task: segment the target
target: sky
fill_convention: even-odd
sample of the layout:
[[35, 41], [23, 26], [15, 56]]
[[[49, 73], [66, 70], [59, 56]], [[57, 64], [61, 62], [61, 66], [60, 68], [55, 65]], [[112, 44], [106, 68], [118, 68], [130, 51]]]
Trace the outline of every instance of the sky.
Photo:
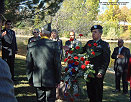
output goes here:
[[[120, 7], [119, 5], [120, 8], [124, 6], [128, 6], [126, 7], [131, 8], [131, 0], [119, 0], [119, 2], [121, 2], [129, 2], [125, 4], [127, 5], [123, 5], [120, 3]], [[103, 12], [107, 9], [106, 5], [103, 5], [102, 3], [98, 4], [100, 5], [100, 10], [99, 14], [105, 13]], [[99, 0], [100, 2], [108, 2], [108, 0]]]

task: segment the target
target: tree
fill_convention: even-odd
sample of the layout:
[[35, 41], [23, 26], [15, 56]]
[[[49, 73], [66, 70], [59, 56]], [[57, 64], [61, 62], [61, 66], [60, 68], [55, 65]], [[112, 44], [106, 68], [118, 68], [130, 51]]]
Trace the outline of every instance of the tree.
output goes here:
[[5, 10], [4, 5], [4, 0], [0, 0], [0, 14], [3, 14]]
[[[120, 12], [119, 5], [107, 5], [107, 8], [109, 9], [105, 10], [105, 12], [103, 14], [99, 15], [98, 20], [100, 20], [102, 23], [104, 27], [103, 32], [103, 34], [104, 36], [109, 38], [110, 37], [112, 36], [109, 34], [112, 34], [112, 30], [114, 34], [117, 34], [115, 37], [119, 37], [117, 36], [119, 35], [119, 28], [120, 28], [119, 24], [119, 20]], [[108, 0], [108, 2], [113, 2], [113, 0]], [[115, 3], [119, 1], [120, 0], [115, 0]]]
[[95, 21], [98, 14], [98, 8], [99, 4], [98, 0], [85, 0], [87, 1], [83, 0], [64, 0], [63, 4], [61, 8], [56, 14], [56, 15], [53, 19], [53, 27], [57, 29], [58, 29], [61, 34], [64, 34], [70, 31], [70, 30], [74, 30], [77, 33], [84, 33], [82, 34], [87, 35], [90, 31], [90, 27], [94, 24], [94, 20]]
[[4, 6], [4, 0], [0, 0], [0, 34], [1, 32], [2, 20], [2, 15], [4, 12], [5, 11]]
[[[5, 16], [7, 19], [11, 19], [14, 22], [29, 18], [32, 20], [37, 14], [42, 21], [46, 15], [49, 15], [54, 16], [56, 12], [57, 12], [61, 5], [63, 1], [64, 0], [0, 0], [3, 1], [5, 3]], [[4, 8], [2, 8], [1, 11], [4, 10]], [[1, 5], [3, 3], [1, 2], [0, 2]], [[4, 7], [2, 6], [0, 6], [0, 7]]]
[[121, 14], [119, 19], [121, 20], [119, 21], [127, 22], [127, 20], [129, 9], [125, 6], [124, 5], [121, 9]]

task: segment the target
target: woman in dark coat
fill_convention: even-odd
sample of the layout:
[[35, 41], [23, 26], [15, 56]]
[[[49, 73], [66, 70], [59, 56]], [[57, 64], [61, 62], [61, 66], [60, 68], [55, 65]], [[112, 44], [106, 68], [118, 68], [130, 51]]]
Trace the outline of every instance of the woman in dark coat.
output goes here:
[[36, 41], [40, 39], [39, 33], [39, 29], [34, 29], [32, 32], [32, 33], [34, 36], [30, 38], [29, 37], [28, 44], [31, 42]]
[[54, 41], [57, 41], [60, 52], [61, 59], [62, 61], [63, 53], [63, 47], [62, 40], [59, 39], [58, 31], [55, 29], [54, 28], [51, 32], [51, 36], [50, 39]]

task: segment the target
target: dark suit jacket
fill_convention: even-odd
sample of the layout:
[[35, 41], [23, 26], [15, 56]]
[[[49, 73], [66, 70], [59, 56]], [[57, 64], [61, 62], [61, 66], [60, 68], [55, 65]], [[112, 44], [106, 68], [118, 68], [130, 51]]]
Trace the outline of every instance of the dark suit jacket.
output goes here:
[[122, 72], [126, 69], [127, 71], [128, 65], [130, 54], [130, 50], [128, 48], [124, 47], [122, 49], [120, 54], [121, 54], [125, 57], [123, 58], [117, 58], [117, 56], [119, 52], [119, 47], [116, 47], [116, 49], [115, 47], [111, 57], [113, 59], [115, 59], [114, 66], [114, 70], [117, 71], [118, 70]]
[[1, 38], [2, 44], [2, 58], [5, 57], [7, 58], [9, 56], [15, 56], [15, 54], [17, 50], [17, 46], [15, 32], [12, 30], [8, 30], [4, 29], [3, 32], [5, 31], [8, 33], [6, 35]]
[[28, 44], [31, 42], [36, 41], [40, 39], [40, 36], [36, 37], [38, 38], [32, 37], [28, 39]]
[[[95, 52], [99, 52], [100, 54], [99, 55], [89, 59], [91, 64], [95, 65], [94, 66], [94, 70], [96, 71], [96, 75], [98, 73], [100, 73], [104, 75], [105, 74], [109, 64], [110, 60], [110, 48], [108, 43], [100, 39], [97, 43], [97, 47], [95, 48], [92, 47], [92, 48], [94, 51]], [[92, 44], [93, 45], [94, 44], [94, 40], [89, 40], [83, 48], [83, 52], [81, 53], [83, 53], [87, 52], [88, 55], [88, 53], [87, 51], [89, 48], [88, 44]]]
[[[73, 41], [70, 41], [70, 40], [67, 41], [65, 42], [65, 46], [67, 46], [71, 48], [71, 44], [74, 49], [76, 46], [81, 46], [83, 44], [79, 41], [75, 39]], [[71, 43], [72, 43], [72, 44]]]
[[54, 87], [60, 82], [61, 66], [60, 57], [59, 53], [58, 46], [57, 42], [46, 39], [40, 39], [40, 40], [30, 43], [29, 42], [28, 48], [26, 60], [27, 64], [27, 75], [29, 82], [29, 83], [34, 85], [34, 87]]

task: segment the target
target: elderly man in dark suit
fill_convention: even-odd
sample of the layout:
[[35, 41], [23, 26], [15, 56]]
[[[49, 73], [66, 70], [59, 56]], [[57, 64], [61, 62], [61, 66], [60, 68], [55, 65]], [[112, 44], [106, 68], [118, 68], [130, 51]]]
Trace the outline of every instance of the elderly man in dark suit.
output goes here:
[[111, 57], [113, 58], [111, 59], [115, 59], [114, 65], [115, 77], [115, 83], [116, 89], [112, 92], [119, 92], [120, 90], [120, 79], [122, 76], [123, 89], [123, 93], [126, 94], [128, 93], [128, 83], [126, 79], [127, 76], [128, 64], [129, 59], [130, 55], [130, 50], [127, 48], [123, 46], [124, 42], [122, 39], [119, 39], [118, 42], [118, 47], [114, 48], [114, 50]]
[[49, 41], [50, 33], [48, 30], [42, 29], [41, 34], [42, 38], [39, 40], [35, 42], [29, 43], [28, 48], [27, 56], [26, 60], [27, 64], [27, 75], [29, 82], [29, 84], [34, 86], [36, 89], [37, 102], [55, 102], [56, 98], [56, 86], [60, 83], [61, 67], [60, 55], [59, 53], [58, 46], [57, 42], [50, 40]]
[[1, 36], [2, 46], [2, 59], [6, 61], [8, 64], [10, 68], [10, 71], [12, 76], [12, 80], [14, 80], [14, 65], [15, 55], [17, 52], [17, 46], [15, 32], [12, 30], [11, 29], [12, 22], [9, 20], [8, 19], [5, 23], [5, 29], [2, 30], [2, 32], [3, 32]]
[[70, 34], [70, 40], [69, 40], [65, 42], [65, 46], [68, 46], [70, 48], [75, 48], [77, 46], [82, 46], [82, 43], [76, 39], [75, 34], [75, 33], [76, 32], [72, 31], [68, 34]]

